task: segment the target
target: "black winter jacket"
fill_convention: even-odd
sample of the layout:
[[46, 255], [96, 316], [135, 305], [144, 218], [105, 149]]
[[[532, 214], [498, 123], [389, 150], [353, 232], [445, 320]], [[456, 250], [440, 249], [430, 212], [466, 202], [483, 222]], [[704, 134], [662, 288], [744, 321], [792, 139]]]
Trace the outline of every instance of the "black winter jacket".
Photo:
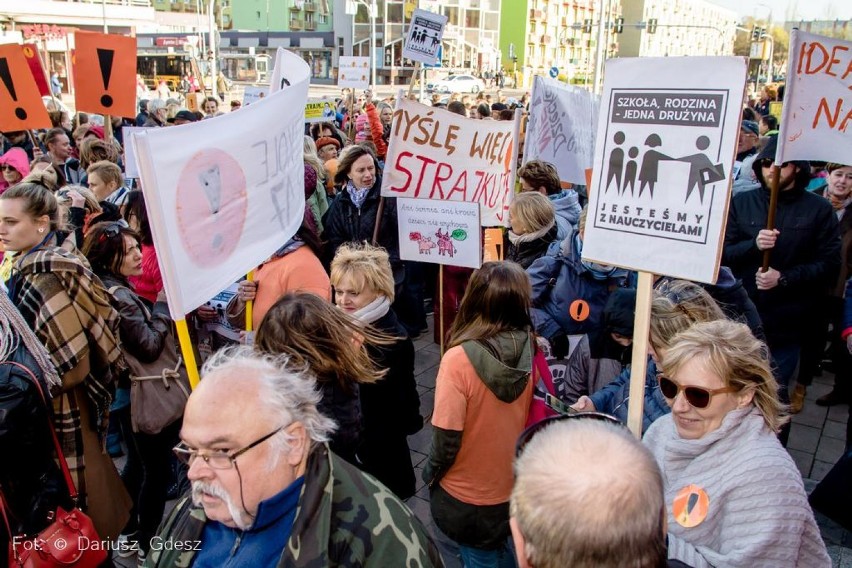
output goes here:
[[755, 277], [762, 264], [763, 252], [757, 249], [756, 238], [760, 230], [766, 227], [769, 205], [769, 191], [763, 187], [733, 196], [730, 207], [722, 263], [730, 268], [736, 277], [740, 279], [757, 307], [769, 344], [788, 345], [800, 342], [803, 328], [801, 324], [813, 309], [815, 304], [835, 280], [840, 264], [840, 240], [836, 217], [828, 201], [799, 187], [780, 192], [776, 216], [776, 227], [780, 233], [771, 254], [770, 267], [778, 270], [787, 281], [787, 285], [764, 291], [757, 291]]
[[511, 242], [507, 234], [506, 241], [506, 260], [510, 260], [519, 264], [525, 270], [531, 266], [533, 262], [546, 254], [550, 245], [557, 240], [558, 227], [555, 222], [553, 226], [544, 236], [532, 241], [524, 242], [520, 242], [516, 245]]
[[156, 302], [150, 314], [144, 301], [134, 292], [130, 288], [128, 282], [111, 275], [100, 275], [106, 289], [112, 289], [113, 307], [121, 314], [119, 332], [123, 351], [127, 352], [144, 364], [156, 361], [160, 356], [166, 344], [166, 340], [170, 338], [171, 322], [166, 302]]

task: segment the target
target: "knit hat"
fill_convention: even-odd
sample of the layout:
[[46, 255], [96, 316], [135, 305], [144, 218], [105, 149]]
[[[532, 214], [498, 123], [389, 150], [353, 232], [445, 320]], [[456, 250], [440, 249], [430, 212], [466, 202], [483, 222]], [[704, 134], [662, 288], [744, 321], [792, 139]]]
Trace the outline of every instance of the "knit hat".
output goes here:
[[356, 119], [355, 125], [356, 129], [356, 135], [355, 140], [359, 143], [364, 141], [367, 139], [366, 135], [364, 131], [368, 121], [368, 118], [366, 114], [360, 114]]
[[318, 150], [325, 146], [330, 145], [334, 145], [339, 151], [340, 147], [340, 142], [332, 137], [324, 136], [316, 139], [316, 146]]
[[759, 135], [759, 127], [757, 122], [747, 120], [743, 120], [741, 124], [741, 129], [749, 132], [755, 135]]
[[87, 134], [93, 134], [97, 139], [103, 140], [105, 136], [105, 132], [103, 126], [96, 126], [89, 127]]

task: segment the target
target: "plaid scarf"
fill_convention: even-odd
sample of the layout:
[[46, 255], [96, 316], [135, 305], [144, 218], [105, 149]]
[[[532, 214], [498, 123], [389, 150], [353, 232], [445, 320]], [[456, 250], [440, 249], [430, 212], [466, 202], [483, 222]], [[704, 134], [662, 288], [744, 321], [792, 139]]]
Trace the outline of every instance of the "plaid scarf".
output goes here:
[[57, 393], [54, 399], [54, 424], [65, 455], [81, 496], [86, 493], [82, 486], [83, 450], [80, 410], [77, 405], [89, 402], [95, 429], [103, 443], [107, 426], [108, 412], [114, 389], [113, 382], [125, 365], [120, 348], [118, 330], [120, 316], [110, 303], [108, 294], [99, 278], [90, 270], [85, 259], [58, 247], [48, 245], [21, 258], [15, 268], [17, 282], [13, 300], [24, 319], [47, 349], [60, 377], [77, 367], [88, 354], [91, 369], [81, 385], [85, 398], [74, 397], [66, 384], [65, 392]]

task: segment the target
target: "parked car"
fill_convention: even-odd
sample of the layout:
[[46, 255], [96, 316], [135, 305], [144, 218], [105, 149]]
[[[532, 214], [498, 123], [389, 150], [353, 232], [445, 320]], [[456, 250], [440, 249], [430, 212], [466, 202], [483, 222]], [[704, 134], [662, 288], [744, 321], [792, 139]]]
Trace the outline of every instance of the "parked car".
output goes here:
[[479, 79], [471, 75], [458, 74], [449, 76], [444, 79], [428, 84], [427, 87], [430, 91], [435, 91], [441, 93], [477, 93], [485, 89], [484, 83]]

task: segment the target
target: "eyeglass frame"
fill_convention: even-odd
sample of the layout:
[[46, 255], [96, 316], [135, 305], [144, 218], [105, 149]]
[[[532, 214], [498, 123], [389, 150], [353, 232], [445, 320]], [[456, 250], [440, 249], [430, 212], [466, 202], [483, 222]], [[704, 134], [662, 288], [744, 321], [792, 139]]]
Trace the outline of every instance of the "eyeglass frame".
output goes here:
[[[775, 164], [773, 158], [763, 158], [757, 162], [761, 168], [772, 168]], [[782, 169], [792, 164], [792, 162], [783, 162], [779, 168]]]
[[236, 467], [236, 459], [250, 450], [266, 441], [285, 429], [289, 425], [284, 425], [271, 432], [242, 448], [229, 453], [220, 453], [220, 457], [227, 457], [230, 465], [228, 467], [218, 468], [210, 464], [211, 455], [202, 454], [200, 450], [191, 448], [182, 441], [171, 449], [179, 460], [191, 467], [194, 462], [196, 457], [201, 457], [207, 466], [214, 470], [221, 471], [229, 470]]
[[[730, 386], [717, 389], [709, 389], [693, 385], [681, 385], [662, 373], [657, 373], [657, 380], [662, 396], [668, 400], [674, 401], [683, 391], [686, 402], [695, 409], [705, 409], [709, 407], [712, 402], [713, 397], [718, 394], [733, 393], [738, 392], [739, 389]], [[694, 389], [708, 393], [708, 403], [704, 406], [700, 406], [693, 404], [686, 392], [687, 389]], [[674, 397], [668, 397], [663, 390], [661, 382], [664, 379], [677, 386], [677, 391]]]

